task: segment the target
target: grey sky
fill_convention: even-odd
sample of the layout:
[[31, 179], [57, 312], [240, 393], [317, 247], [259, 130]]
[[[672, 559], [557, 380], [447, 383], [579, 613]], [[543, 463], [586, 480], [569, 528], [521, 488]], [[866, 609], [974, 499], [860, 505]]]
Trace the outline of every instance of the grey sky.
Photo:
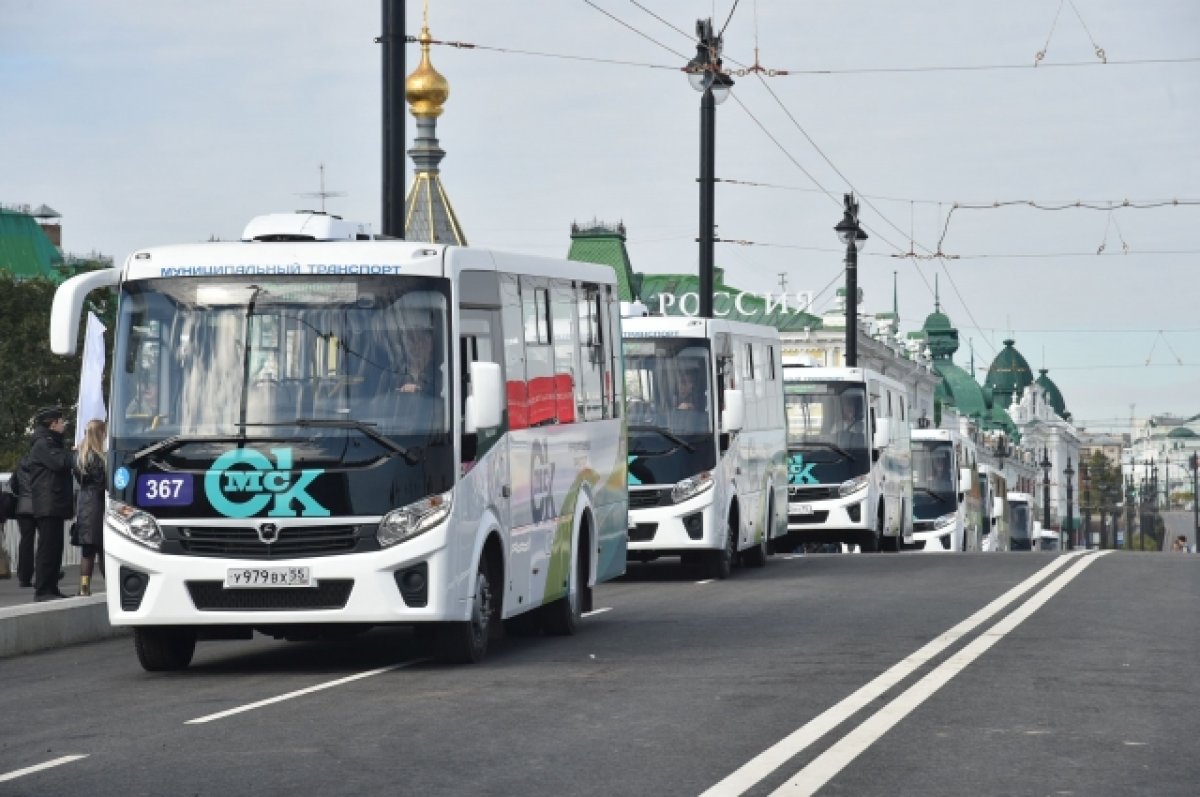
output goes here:
[[[955, 361], [966, 367], [972, 338], [978, 367], [988, 365], [1009, 331], [1034, 369], [1047, 365], [1076, 417], [1096, 429], [1131, 412], [1200, 413], [1200, 292], [1188, 267], [1200, 257], [1200, 206], [1044, 211], [1022, 206], [950, 212], [952, 203], [1200, 200], [1200, 60], [1200, 5], [1192, 0], [1012, 0], [1005, 2], [739, 0], [724, 36], [727, 69], [752, 65], [796, 72], [786, 77], [735, 76], [734, 97], [718, 108], [717, 177], [781, 187], [719, 184], [715, 195], [718, 236], [759, 245], [718, 244], [716, 259], [732, 285], [755, 291], [775, 290], [784, 271], [791, 290], [821, 290], [842, 270], [835, 233], [843, 190], [857, 189], [870, 238], [859, 262], [867, 312], [890, 309], [893, 270], [898, 272], [902, 328], [915, 329], [932, 309], [934, 274], [940, 274], [942, 303], [964, 340]], [[380, 225], [380, 103], [379, 1], [213, 1], [0, 0], [0, 71], [7, 87], [0, 111], [0, 203], [50, 204], [64, 215], [64, 246], [75, 254], [96, 250], [119, 258], [145, 245], [234, 237], [258, 213], [315, 206], [319, 163], [325, 163], [330, 212]], [[578, 59], [433, 47], [434, 66], [451, 81], [451, 97], [438, 124], [444, 181], [471, 244], [561, 257], [567, 251], [571, 221], [625, 221], [635, 269], [694, 273], [697, 261], [699, 97], [677, 69], [695, 52], [689, 36], [699, 16], [724, 24], [734, 0], [431, 2], [433, 37]], [[892, 254], [935, 252], [944, 229], [946, 261], [895, 258]], [[421, 2], [408, 2], [408, 33], [420, 31]], [[407, 69], [415, 68], [420, 50], [410, 45]], [[1111, 62], [1100, 65], [1093, 41]]]

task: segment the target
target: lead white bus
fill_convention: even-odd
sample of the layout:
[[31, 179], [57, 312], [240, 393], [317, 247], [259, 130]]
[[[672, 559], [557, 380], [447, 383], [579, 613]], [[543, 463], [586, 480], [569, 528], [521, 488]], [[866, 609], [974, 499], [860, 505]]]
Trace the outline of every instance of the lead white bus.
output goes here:
[[727, 320], [681, 317], [636, 317], [624, 319], [624, 378], [627, 402], [629, 460], [629, 559], [647, 562], [662, 556], [679, 556], [683, 563], [705, 564], [712, 578], [726, 579], [737, 562], [761, 568], [786, 528], [786, 442], [783, 417], [781, 351], [778, 331], [771, 327]]
[[898, 551], [912, 539], [912, 459], [908, 391], [902, 383], [870, 369], [784, 365], [784, 394], [787, 419], [789, 498], [788, 523], [789, 541], [795, 545], [818, 544], [858, 545], [862, 551]]
[[379, 624], [412, 624], [429, 637], [442, 661], [478, 662], [505, 620], [557, 634], [572, 634], [596, 584], [623, 574], [626, 560], [626, 463], [620, 371], [619, 308], [612, 269], [588, 264], [397, 240], [373, 240], [360, 228], [321, 214], [280, 214], [253, 220], [241, 241], [137, 250], [121, 267], [85, 274], [63, 283], [55, 297], [51, 333], [53, 351], [69, 354], [75, 347], [83, 299], [91, 290], [113, 286], [119, 295], [110, 399], [109, 497], [105, 523], [108, 612], [112, 625], [132, 628], [139, 661], [149, 671], [188, 666], [198, 638], [249, 638], [254, 631], [286, 639], [345, 633]]

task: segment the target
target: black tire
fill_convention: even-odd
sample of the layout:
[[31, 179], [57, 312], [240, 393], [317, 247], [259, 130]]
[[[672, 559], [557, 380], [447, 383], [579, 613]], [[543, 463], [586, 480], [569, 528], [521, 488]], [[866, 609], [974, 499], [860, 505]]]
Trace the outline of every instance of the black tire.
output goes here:
[[196, 643], [196, 633], [194, 629], [175, 627], [134, 627], [134, 643], [139, 662], [144, 669], [151, 672], [168, 671], [185, 669], [190, 663], [193, 657]]
[[768, 556], [771, 551], [772, 538], [774, 527], [774, 519], [773, 500], [769, 498], [766, 525], [762, 538], [758, 544], [742, 553], [742, 561], [749, 567], [760, 568], [765, 566]]
[[481, 557], [476, 579], [471, 620], [464, 622], [454, 622], [439, 624], [434, 635], [434, 654], [438, 661], [449, 664], [468, 664], [481, 662], [486, 654], [489, 640], [498, 617], [499, 604], [492, 592], [493, 580], [485, 553]]
[[590, 600], [588, 581], [588, 560], [581, 552], [589, 550], [585, 528], [581, 530], [580, 541], [576, 548], [572, 563], [572, 576], [569, 581], [567, 595], [539, 609], [542, 628], [547, 635], [556, 636], [570, 636], [575, 634], [578, 629], [585, 606]]
[[736, 549], [736, 537], [735, 530], [727, 518], [725, 529], [725, 546], [720, 550], [710, 552], [708, 565], [709, 577], [719, 580], [723, 580], [730, 577], [737, 554]]
[[884, 515], [882, 504], [878, 508], [876, 526], [874, 530], [865, 530], [863, 537], [863, 542], [861, 546], [863, 552], [875, 553], [882, 551]]

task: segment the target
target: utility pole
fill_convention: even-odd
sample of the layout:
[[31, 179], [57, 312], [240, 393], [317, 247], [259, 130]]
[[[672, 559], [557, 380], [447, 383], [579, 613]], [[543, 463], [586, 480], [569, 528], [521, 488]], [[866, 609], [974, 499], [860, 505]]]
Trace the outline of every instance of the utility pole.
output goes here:
[[382, 48], [382, 207], [381, 234], [402, 239], [405, 233], [404, 218], [406, 135], [404, 115], [406, 111], [405, 92], [405, 24], [406, 0], [382, 0], [382, 34], [378, 40]]

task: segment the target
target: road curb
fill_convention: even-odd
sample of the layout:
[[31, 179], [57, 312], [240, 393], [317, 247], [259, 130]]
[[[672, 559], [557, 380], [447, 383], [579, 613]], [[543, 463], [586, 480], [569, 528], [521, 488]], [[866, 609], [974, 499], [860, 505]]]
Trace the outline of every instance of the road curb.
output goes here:
[[76, 597], [53, 601], [5, 608], [0, 611], [0, 658], [9, 657], [127, 634], [128, 628], [115, 628], [109, 624], [105, 595], [98, 594], [86, 597]]

